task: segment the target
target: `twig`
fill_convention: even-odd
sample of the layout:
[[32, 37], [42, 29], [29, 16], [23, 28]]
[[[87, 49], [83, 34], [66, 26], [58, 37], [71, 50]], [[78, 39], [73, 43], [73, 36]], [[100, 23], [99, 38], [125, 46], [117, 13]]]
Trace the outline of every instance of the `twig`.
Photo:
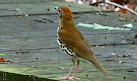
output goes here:
[[134, 14], [137, 15], [137, 11], [136, 13], [135, 11], [131, 9], [118, 4], [113, 2], [111, 2], [107, 0], [104, 2], [108, 4], [109, 4], [120, 7], [120, 8], [125, 9]]

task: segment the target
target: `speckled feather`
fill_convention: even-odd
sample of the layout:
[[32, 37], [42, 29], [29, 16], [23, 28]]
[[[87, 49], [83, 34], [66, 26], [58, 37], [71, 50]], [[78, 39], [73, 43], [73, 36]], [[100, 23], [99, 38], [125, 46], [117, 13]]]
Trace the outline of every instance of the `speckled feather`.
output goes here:
[[60, 22], [61, 22], [59, 27], [58, 30], [58, 36], [57, 41], [59, 37], [59, 39], [60, 43], [62, 44], [68, 49], [72, 50], [76, 55], [77, 56], [78, 56], [89, 61], [90, 62], [97, 68], [108, 76], [109, 76], [111, 75], [107, 72], [96, 58], [89, 45], [82, 35], [76, 27], [74, 26], [73, 21], [72, 15], [70, 10], [66, 7], [59, 7], [59, 8], [62, 12], [62, 16], [60, 17], [62, 17]]

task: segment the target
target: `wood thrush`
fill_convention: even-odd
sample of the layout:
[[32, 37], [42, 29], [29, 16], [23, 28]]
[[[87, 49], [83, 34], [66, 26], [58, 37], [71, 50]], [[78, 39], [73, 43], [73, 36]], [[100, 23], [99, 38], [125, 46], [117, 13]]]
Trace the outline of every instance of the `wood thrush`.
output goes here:
[[[73, 64], [67, 76], [59, 79], [79, 80], [78, 79], [77, 77], [76, 79], [76, 74], [79, 64], [79, 57], [80, 57], [89, 61], [90, 62], [97, 68], [108, 76], [109, 76], [111, 75], [107, 72], [96, 58], [89, 45], [80, 32], [75, 26], [73, 23], [73, 19], [71, 11], [66, 7], [55, 7], [55, 8], [57, 11], [59, 15], [60, 19], [60, 23], [57, 29], [57, 41], [59, 45], [61, 50], [68, 56], [69, 56], [73, 63]], [[70, 77], [70, 74], [75, 64], [75, 61], [77, 61], [77, 66], [73, 77]]]

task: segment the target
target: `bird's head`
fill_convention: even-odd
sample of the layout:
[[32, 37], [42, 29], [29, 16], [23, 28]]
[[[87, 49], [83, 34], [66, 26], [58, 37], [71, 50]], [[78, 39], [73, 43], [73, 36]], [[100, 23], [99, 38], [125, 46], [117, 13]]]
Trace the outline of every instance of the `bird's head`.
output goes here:
[[60, 18], [65, 21], [73, 21], [72, 14], [69, 8], [65, 7], [54, 7], [58, 13]]

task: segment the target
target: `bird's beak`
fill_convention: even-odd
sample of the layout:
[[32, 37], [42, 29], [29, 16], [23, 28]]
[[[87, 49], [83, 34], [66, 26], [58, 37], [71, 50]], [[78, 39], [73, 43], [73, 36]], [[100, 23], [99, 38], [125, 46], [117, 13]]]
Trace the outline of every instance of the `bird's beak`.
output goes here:
[[58, 13], [60, 18], [62, 18], [62, 14], [61, 10], [57, 7], [54, 7], [55, 9]]

